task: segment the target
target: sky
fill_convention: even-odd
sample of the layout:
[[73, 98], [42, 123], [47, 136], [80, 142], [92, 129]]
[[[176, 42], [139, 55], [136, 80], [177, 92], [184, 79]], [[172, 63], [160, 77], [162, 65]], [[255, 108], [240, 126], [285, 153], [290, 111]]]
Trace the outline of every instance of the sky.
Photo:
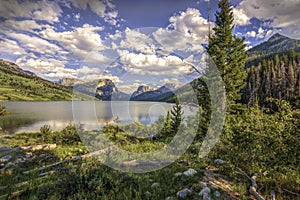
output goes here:
[[[142, 84], [147, 84], [153, 87], [158, 87], [165, 84], [181, 85], [193, 79], [195, 75], [189, 63], [195, 64], [200, 68], [201, 59], [207, 39], [208, 29], [208, 4], [207, 0], [64, 0], [53, 1], [47, 0], [34, 1], [30, 0], [0, 0], [0, 58], [14, 62], [23, 69], [31, 71], [46, 79], [56, 81], [62, 78], [78, 78], [84, 80], [92, 80], [102, 78], [108, 78], [114, 81], [124, 92], [131, 92]], [[247, 49], [266, 40], [274, 34], [278, 32], [289, 37], [299, 39], [300, 31], [300, 0], [230, 0], [233, 7], [236, 27], [234, 33], [246, 39]], [[211, 0], [211, 22], [215, 20], [214, 14], [217, 9], [218, 0]]]

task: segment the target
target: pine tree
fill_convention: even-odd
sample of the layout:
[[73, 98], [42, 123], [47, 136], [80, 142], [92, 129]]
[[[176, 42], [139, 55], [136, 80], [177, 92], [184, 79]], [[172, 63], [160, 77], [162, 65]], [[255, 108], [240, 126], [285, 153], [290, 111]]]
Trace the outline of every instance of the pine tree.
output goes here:
[[173, 107], [171, 111], [171, 132], [176, 134], [178, 132], [180, 124], [181, 124], [182, 118], [183, 113], [182, 108], [179, 104], [179, 103], [176, 99], [176, 103]]
[[172, 129], [171, 122], [170, 112], [168, 110], [164, 125], [162, 131], [163, 134], [167, 136], [171, 134]]
[[3, 116], [8, 115], [6, 114], [10, 114], [6, 111], [6, 107], [1, 105], [0, 106], [0, 117]]
[[244, 68], [247, 56], [245, 49], [244, 38], [240, 39], [235, 35], [233, 35], [233, 31], [235, 27], [234, 22], [233, 9], [228, 0], [220, 0], [218, 5], [220, 10], [215, 14], [216, 18], [215, 26], [213, 29], [214, 33], [209, 37], [209, 43], [207, 49], [207, 51], [211, 58], [214, 62], [219, 70], [225, 84], [227, 100], [228, 105], [240, 101], [241, 97], [241, 90], [244, 88], [245, 84], [246, 73]]

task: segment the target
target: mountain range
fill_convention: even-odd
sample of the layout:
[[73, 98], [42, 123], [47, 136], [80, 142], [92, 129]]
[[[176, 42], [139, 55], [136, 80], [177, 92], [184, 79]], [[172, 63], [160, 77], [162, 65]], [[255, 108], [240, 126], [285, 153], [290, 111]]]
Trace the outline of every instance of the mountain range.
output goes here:
[[[72, 100], [73, 90], [74, 89], [78, 91], [87, 98], [95, 97], [101, 100], [120, 100], [143, 101], [174, 101], [174, 94], [180, 90], [172, 85], [166, 85], [156, 89], [152, 89], [146, 85], [141, 85], [131, 94], [127, 94], [119, 90], [113, 81], [106, 79], [100, 79], [95, 82], [86, 83], [78, 79], [72, 78], [63, 78], [57, 83], [51, 82], [43, 79], [37, 76], [32, 72], [22, 69], [14, 63], [2, 60], [0, 60], [0, 81], [1, 85], [0, 92], [0, 101], [8, 101], [15, 100], [13, 101], [52, 100]], [[264, 42], [248, 50], [249, 59], [246, 66], [260, 61], [265, 56], [292, 50], [300, 51], [300, 40], [292, 39], [277, 33]], [[83, 98], [82, 95], [79, 99]]]

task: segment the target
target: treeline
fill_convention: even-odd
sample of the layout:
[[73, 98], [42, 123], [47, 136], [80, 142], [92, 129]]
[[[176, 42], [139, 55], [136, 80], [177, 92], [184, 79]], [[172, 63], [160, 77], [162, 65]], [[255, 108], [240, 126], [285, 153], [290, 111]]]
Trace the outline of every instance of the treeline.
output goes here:
[[262, 58], [256, 63], [252, 61], [252, 66], [247, 68], [247, 73], [246, 86], [243, 91], [243, 102], [251, 106], [257, 101], [262, 105], [267, 106], [267, 98], [273, 98], [290, 101], [293, 106], [300, 107], [300, 52], [291, 51], [285, 53], [269, 55], [269, 56]]

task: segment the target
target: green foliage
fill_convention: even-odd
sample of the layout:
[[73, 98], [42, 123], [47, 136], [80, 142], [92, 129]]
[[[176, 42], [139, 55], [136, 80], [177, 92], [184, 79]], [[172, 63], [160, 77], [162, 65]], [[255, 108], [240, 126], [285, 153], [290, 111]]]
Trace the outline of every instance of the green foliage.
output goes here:
[[182, 115], [183, 115], [182, 107], [181, 106], [177, 100], [171, 111], [171, 115], [170, 120], [171, 118], [170, 126], [171, 124], [171, 132], [174, 134], [176, 134], [178, 131], [183, 119]]
[[40, 134], [42, 139], [41, 143], [53, 143], [61, 145], [73, 145], [81, 143], [81, 140], [79, 136], [79, 132], [82, 131], [82, 127], [81, 126], [77, 126], [73, 124], [70, 123], [69, 125], [65, 127], [62, 131], [52, 131], [50, 126], [46, 124], [40, 128]]
[[216, 12], [216, 19], [215, 26], [213, 29], [214, 33], [209, 38], [209, 43], [207, 49], [207, 51], [211, 58], [214, 62], [219, 70], [225, 84], [227, 100], [228, 104], [230, 105], [237, 101], [241, 100], [241, 91], [245, 84], [246, 72], [245, 74], [244, 68], [247, 56], [245, 49], [244, 38], [240, 39], [235, 35], [233, 35], [234, 25], [233, 9], [228, 0], [220, 0], [218, 5], [220, 10]]
[[299, 66], [300, 62], [300, 53], [298, 52], [291, 51], [286, 53], [278, 54], [273, 54], [265, 57], [257, 62], [251, 61], [253, 65], [247, 69], [248, 76], [247, 79], [247, 83], [243, 93], [243, 102], [250, 106], [254, 104], [257, 99], [259, 100], [259, 104], [266, 106], [268, 105], [267, 98], [273, 98], [290, 101], [294, 106], [300, 108], [300, 70]]
[[168, 111], [167, 114], [164, 124], [163, 128], [162, 129], [162, 134], [166, 135], [170, 135], [172, 133], [172, 129], [171, 120], [170, 111]]
[[2, 105], [0, 105], [0, 117], [3, 116], [10, 114], [6, 111], [6, 107]]
[[[0, 101], [45, 101], [50, 100], [55, 101], [72, 100], [73, 92], [71, 88], [60, 85], [56, 83], [45, 80], [34, 75], [30, 75], [22, 71], [18, 70], [16, 66], [9, 62], [0, 59], [0, 86], [1, 84], [0, 93]], [[76, 99], [87, 99], [86, 95], [79, 94], [76, 94]]]
[[[210, 152], [213, 158], [220, 158], [228, 161], [228, 163], [240, 168], [248, 174], [258, 173], [260, 178], [259, 182], [265, 185], [266, 189], [265, 191], [268, 195], [272, 189], [279, 190], [282, 188], [288, 188], [292, 191], [296, 191], [300, 187], [299, 178], [300, 154], [300, 128], [300, 111], [292, 109], [289, 103], [285, 101], [273, 100], [273, 102], [278, 108], [276, 112], [270, 109], [262, 109], [257, 106], [252, 107], [245, 111], [236, 115], [231, 115], [227, 116], [227, 120], [224, 128], [224, 132], [221, 139], [222, 143], [216, 147], [214, 152]], [[227, 171], [229, 176], [235, 176], [232, 172]], [[285, 176], [285, 174], [295, 174], [292, 176]], [[227, 174], [225, 169], [221, 174]], [[262, 174], [267, 171], [267, 175]]]

